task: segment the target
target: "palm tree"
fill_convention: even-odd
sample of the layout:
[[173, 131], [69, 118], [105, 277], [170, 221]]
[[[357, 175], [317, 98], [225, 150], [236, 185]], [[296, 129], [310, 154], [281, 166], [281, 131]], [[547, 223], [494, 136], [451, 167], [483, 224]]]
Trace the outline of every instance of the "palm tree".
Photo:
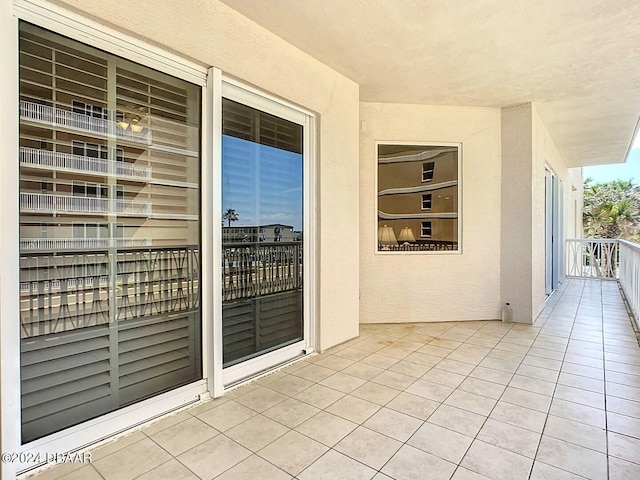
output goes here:
[[634, 185], [632, 181], [618, 180], [606, 183], [591, 184], [592, 180], [588, 178], [585, 182], [584, 191], [584, 217], [585, 231], [588, 236], [595, 238], [622, 238], [633, 241], [637, 240], [640, 236], [640, 187]]
[[221, 218], [224, 220], [228, 220], [228, 224], [229, 228], [231, 226], [231, 222], [238, 221], [239, 217], [235, 210], [231, 208], [228, 208]]

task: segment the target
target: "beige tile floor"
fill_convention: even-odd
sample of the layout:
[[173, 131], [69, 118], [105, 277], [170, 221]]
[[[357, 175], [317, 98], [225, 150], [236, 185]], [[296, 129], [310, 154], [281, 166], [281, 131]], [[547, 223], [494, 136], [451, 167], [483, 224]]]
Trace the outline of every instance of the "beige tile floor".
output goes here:
[[224, 397], [179, 413], [93, 451], [93, 464], [59, 466], [35, 476], [38, 480], [231, 479], [372, 479], [497, 480], [640, 479], [640, 349], [615, 282], [570, 280], [550, 299], [535, 326], [507, 325], [497, 322], [362, 325], [360, 337], [235, 390]]

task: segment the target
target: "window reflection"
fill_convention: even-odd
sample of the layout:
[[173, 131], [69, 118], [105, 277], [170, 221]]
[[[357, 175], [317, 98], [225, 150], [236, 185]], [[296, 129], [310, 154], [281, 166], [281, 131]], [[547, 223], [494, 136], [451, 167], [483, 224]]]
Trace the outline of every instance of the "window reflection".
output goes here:
[[377, 242], [379, 251], [459, 251], [459, 179], [460, 145], [420, 145], [378, 144], [378, 229]]
[[302, 298], [303, 172], [302, 138], [303, 126], [228, 99], [223, 99], [222, 177], [223, 299], [223, 365], [227, 367], [301, 340], [303, 335]]

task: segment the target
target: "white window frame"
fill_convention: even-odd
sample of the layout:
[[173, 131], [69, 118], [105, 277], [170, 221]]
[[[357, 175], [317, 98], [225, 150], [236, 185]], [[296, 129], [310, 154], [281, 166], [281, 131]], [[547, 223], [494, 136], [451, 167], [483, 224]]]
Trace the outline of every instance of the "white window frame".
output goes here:
[[84, 114], [88, 116], [93, 118], [106, 119], [108, 118], [108, 111], [106, 108], [98, 106], [88, 103], [77, 100], [72, 100], [72, 104], [71, 107], [73, 112], [80, 113], [75, 111], [78, 109], [82, 109]]
[[[421, 233], [420, 237], [423, 238], [432, 238], [432, 222], [430, 221], [421, 221]], [[425, 229], [427, 229], [429, 233], [425, 235]]]
[[422, 182], [424, 183], [433, 181], [433, 179], [435, 168], [435, 162], [424, 162], [422, 165]]
[[[90, 182], [79, 180], [72, 180], [72, 187], [71, 192], [72, 196], [78, 196], [92, 198], [108, 198], [108, 185], [103, 183]], [[76, 194], [76, 187], [82, 187], [84, 190], [83, 194], [81, 195]], [[94, 196], [89, 195], [89, 188], [95, 188], [97, 194]], [[102, 196], [103, 191], [107, 192], [107, 196]]]
[[[201, 193], [202, 237], [201, 242], [202, 286], [202, 337], [203, 379], [23, 445], [21, 441], [20, 362], [20, 326], [15, 320], [19, 307], [19, 211], [14, 207], [19, 194], [19, 162], [6, 162], [0, 173], [0, 221], [4, 227], [0, 232], [0, 244], [3, 254], [0, 258], [0, 350], [4, 367], [0, 375], [0, 407], [2, 428], [0, 439], [3, 452], [15, 452], [30, 455], [78, 450], [103, 439], [108, 438], [170, 411], [197, 401], [203, 396], [208, 396], [207, 378], [211, 381], [213, 374], [208, 359], [211, 355], [211, 328], [212, 308], [209, 294], [213, 280], [211, 268], [204, 267], [215, 261], [209, 235], [213, 215], [210, 194], [213, 188], [211, 131], [213, 123], [212, 83], [207, 81], [208, 69], [181, 57], [60, 7], [41, 0], [13, 0], [13, 2], [3, 2], [0, 8], [0, 35], [3, 51], [15, 53], [3, 56], [2, 83], [3, 87], [0, 91], [0, 103], [10, 111], [18, 112], [19, 94], [18, 76], [19, 68], [18, 47], [19, 19], [91, 46], [124, 57], [132, 62], [146, 66], [200, 86], [202, 94], [202, 132], [201, 163]], [[0, 121], [0, 158], [18, 158], [19, 115], [3, 115]], [[0, 477], [10, 479], [18, 473], [37, 467], [37, 463], [7, 463], [0, 465]]]
[[[315, 346], [316, 319], [315, 314], [315, 258], [314, 254], [315, 222], [315, 183], [314, 174], [316, 170], [315, 145], [315, 117], [313, 113], [228, 77], [223, 75], [220, 79], [220, 102], [215, 109], [219, 116], [216, 124], [215, 137], [218, 141], [214, 156], [215, 178], [222, 178], [221, 166], [222, 162], [221, 140], [222, 136], [222, 97], [230, 99], [264, 112], [280, 117], [303, 126], [303, 157], [306, 161], [303, 171], [303, 254], [304, 267], [303, 276], [303, 303], [304, 339], [299, 342], [256, 357], [223, 369], [222, 318], [222, 274], [221, 255], [215, 255], [214, 295], [213, 302], [216, 307], [214, 318], [214, 332], [219, 333], [214, 339], [214, 371], [222, 373], [215, 376], [214, 396], [222, 395], [224, 391], [238, 383], [291, 360], [295, 352], [313, 353]], [[221, 188], [217, 188], [217, 192], [214, 201], [214, 225], [222, 225], [222, 201]], [[222, 228], [215, 228], [214, 245], [220, 248], [222, 244]]]
[[[428, 211], [432, 209], [433, 198], [433, 194], [429, 193], [427, 194], [422, 194], [421, 203], [421, 210], [426, 211]], [[428, 203], [429, 207], [425, 207], [425, 203]]]
[[[108, 146], [103, 144], [98, 144], [89, 142], [85, 142], [77, 140], [72, 140], [71, 146], [72, 148], [72, 154], [77, 155], [74, 150], [78, 149], [82, 149], [83, 154], [78, 156], [81, 156], [103, 160], [108, 159]], [[98, 157], [89, 157], [88, 151], [94, 149], [91, 147], [96, 147], [95, 150], [98, 154]], [[105, 157], [102, 156], [104, 153]]]

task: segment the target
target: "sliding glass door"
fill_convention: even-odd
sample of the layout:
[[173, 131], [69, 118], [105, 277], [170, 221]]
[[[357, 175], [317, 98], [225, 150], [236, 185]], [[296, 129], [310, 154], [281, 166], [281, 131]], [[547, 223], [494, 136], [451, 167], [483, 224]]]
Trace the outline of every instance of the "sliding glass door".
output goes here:
[[269, 110], [270, 102], [237, 89], [227, 88], [222, 103], [222, 316], [223, 364], [225, 383], [229, 384], [301, 354], [305, 348], [304, 238], [305, 234], [305, 157], [306, 115], [280, 108], [279, 115]]
[[20, 23], [20, 314], [22, 442], [30, 442], [156, 395], [202, 379], [200, 286], [200, 87], [26, 23]]

